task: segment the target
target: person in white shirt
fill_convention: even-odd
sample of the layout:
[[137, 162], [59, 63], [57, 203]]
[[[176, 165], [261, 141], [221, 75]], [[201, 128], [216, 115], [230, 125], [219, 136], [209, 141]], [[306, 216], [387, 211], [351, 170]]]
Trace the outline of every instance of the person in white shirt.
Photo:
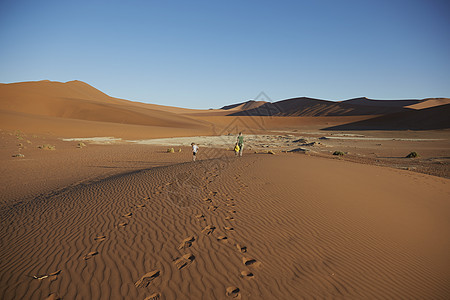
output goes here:
[[198, 151], [199, 148], [198, 145], [194, 144], [196, 143], [191, 143], [193, 154], [193, 161], [197, 160], [196, 159], [196, 155]]

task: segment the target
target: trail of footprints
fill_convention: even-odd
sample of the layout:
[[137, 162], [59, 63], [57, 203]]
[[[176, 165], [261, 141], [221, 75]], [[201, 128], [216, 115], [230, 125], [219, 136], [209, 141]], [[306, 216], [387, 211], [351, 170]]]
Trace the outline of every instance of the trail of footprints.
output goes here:
[[[255, 276], [248, 268], [258, 267], [262, 264], [254, 258], [243, 256], [241, 261], [248, 270], [242, 270], [239, 275], [240, 278], [249, 280], [254, 278]], [[143, 275], [134, 285], [138, 288], [146, 288], [157, 278], [161, 275], [161, 270], [153, 270]], [[195, 261], [195, 257], [193, 254], [189, 252], [173, 259], [173, 263], [178, 270], [186, 268]], [[223, 219], [230, 222], [236, 219], [232, 215], [237, 213], [236, 209], [236, 205], [233, 198], [227, 198], [225, 204], [228, 208], [228, 215]], [[213, 213], [217, 211], [220, 205], [214, 205], [212, 198], [220, 194], [216, 191], [211, 191], [208, 197], [203, 199], [206, 205], [208, 205], [208, 210]], [[178, 250], [186, 250], [191, 247], [197, 238], [193, 235], [185, 238], [178, 246]], [[234, 286], [230, 286], [225, 289], [225, 295], [231, 298], [241, 299], [240, 289]], [[130, 220], [133, 216], [132, 211], [121, 215], [122, 219], [115, 228], [120, 230], [128, 225]], [[35, 275], [34, 279], [42, 280], [48, 278], [52, 281], [57, 280], [58, 276], [61, 272], [61, 270], [45, 275]], [[212, 236], [217, 228], [213, 225], [206, 225], [200, 232], [206, 236]], [[83, 256], [83, 260], [87, 261], [96, 257], [99, 253], [96, 249]], [[226, 235], [219, 235], [215, 238], [217, 242], [229, 244], [231, 242]], [[245, 255], [248, 248], [236, 242], [235, 246], [237, 251]], [[144, 300], [159, 300], [161, 297], [161, 293], [157, 292], [145, 298]], [[108, 236], [102, 235], [94, 237], [94, 241], [99, 243], [106, 240]], [[207, 222], [206, 218], [204, 214], [199, 214], [194, 217], [199, 222]], [[157, 195], [161, 193], [165, 186], [168, 186], [172, 183], [167, 183], [158, 187], [154, 194]], [[209, 184], [213, 181], [209, 178], [219, 176], [208, 171], [209, 176], [203, 177]], [[221, 228], [227, 232], [233, 232], [235, 229], [232, 225]], [[241, 188], [248, 187], [240, 181], [238, 176], [235, 177]], [[55, 293], [51, 293], [47, 299], [59, 299]], [[145, 204], [141, 203], [134, 206], [138, 209], [145, 208]], [[151, 196], [144, 199], [150, 201]]]
[[[248, 269], [240, 271], [239, 277], [245, 280], [249, 280], [254, 279], [255, 275], [250, 269], [259, 267], [262, 263], [255, 259], [247, 256], [247, 247], [237, 243], [235, 245], [237, 251], [246, 256], [242, 256], [242, 264]], [[236, 220], [234, 215], [237, 214], [236, 205], [233, 198], [227, 198], [225, 202], [226, 210], [228, 214], [225, 216], [224, 220], [230, 222], [230, 226], [223, 226], [222, 228], [224, 232], [232, 232], [236, 230], [231, 223]], [[199, 214], [194, 216], [199, 223], [205, 223], [205, 225], [200, 232], [207, 236], [212, 236], [217, 227], [208, 223], [204, 214]], [[216, 191], [211, 191], [209, 196], [203, 199], [204, 203], [207, 207], [210, 213], [215, 213], [219, 207], [218, 201], [213, 201], [213, 198], [220, 194]], [[226, 296], [231, 298], [240, 299], [241, 297], [240, 288], [233, 286], [228, 286], [225, 291]], [[227, 235], [220, 234], [214, 239], [221, 243], [231, 243]], [[239, 180], [239, 176], [235, 176], [241, 190], [248, 186]], [[210, 179], [208, 177], [204, 177], [205, 181]], [[186, 238], [182, 243], [183, 243], [190, 238]]]

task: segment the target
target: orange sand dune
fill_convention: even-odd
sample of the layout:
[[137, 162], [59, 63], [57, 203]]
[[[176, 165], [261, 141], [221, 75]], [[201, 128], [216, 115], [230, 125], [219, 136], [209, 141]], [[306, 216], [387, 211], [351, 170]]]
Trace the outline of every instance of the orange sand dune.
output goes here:
[[422, 102], [412, 105], [406, 106], [409, 108], [416, 109], [421, 110], [419, 109], [424, 109], [443, 105], [450, 104], [450, 99], [448, 98], [431, 98], [429, 99], [424, 99], [423, 102]]
[[224, 106], [220, 109], [227, 110], [237, 110], [239, 111], [253, 109], [258, 107], [267, 103], [266, 101], [260, 101], [250, 100], [248, 101], [236, 104]]
[[[267, 131], [284, 129], [291, 130], [328, 128], [334, 126], [345, 126], [368, 119], [395, 112], [405, 112], [418, 110], [447, 103], [448, 99], [382, 101], [359, 98], [340, 102], [336, 102], [307, 98], [295, 98], [272, 103], [261, 101], [249, 101], [212, 110], [197, 110], [141, 103], [111, 97], [83, 82], [73, 81], [65, 83], [46, 81], [0, 84], [0, 125], [2, 129], [13, 130], [19, 129], [31, 133], [52, 133], [62, 136], [87, 136], [102, 135], [129, 138], [141, 137], [146, 138], [229, 133], [244, 130], [248, 132], [259, 133]], [[388, 122], [380, 128], [392, 130], [398, 128]], [[416, 127], [404, 126], [400, 129], [413, 129]], [[131, 130], [131, 126], [139, 126], [137, 130]], [[433, 126], [432, 129], [447, 128]], [[400, 116], [409, 116], [413, 115], [403, 114]]]
[[127, 124], [97, 121], [52, 117], [15, 112], [7, 112], [0, 110], [0, 125], [1, 129], [12, 130], [20, 130], [27, 133], [48, 134], [59, 137], [96, 137], [101, 136], [114, 137], [126, 139], [143, 139], [182, 136], [209, 135], [214, 133], [209, 126], [182, 126], [186, 123], [172, 123], [162, 127], [160, 123], [154, 126], [137, 124]]
[[309, 117], [298, 118], [262, 117], [252, 118], [247, 116], [227, 117], [225, 115], [235, 112], [255, 109], [268, 103], [261, 101], [246, 102], [228, 109], [204, 110], [196, 110], [141, 103], [110, 97], [89, 85], [79, 81], [73, 81], [65, 83], [45, 81], [8, 84], [0, 84], [0, 124], [2, 129], [11, 130], [20, 130], [30, 133], [50, 133], [60, 136], [71, 137], [112, 136], [131, 139], [140, 138], [167, 137], [192, 135], [210, 135], [242, 131], [257, 133], [273, 129], [277, 130], [285, 128], [294, 129], [310, 127], [317, 129], [325, 126], [338, 125], [361, 120], [367, 118], [358, 116], [344, 117], [313, 118]]
[[0, 208], [0, 299], [44, 299], [50, 294], [67, 299], [143, 299], [152, 295], [159, 299], [271, 299], [334, 298], [357, 299], [447, 299], [450, 294], [450, 201], [449, 180], [410, 172], [294, 154], [272, 156], [254, 154], [237, 159], [230, 153], [221, 157], [149, 169], [118, 175], [88, 184], [76, 185], [55, 193]]
[[170, 127], [178, 127], [201, 128], [210, 125], [206, 123], [202, 123], [184, 116], [178, 115], [170, 112], [155, 109], [150, 105], [145, 105], [129, 101], [112, 98], [84, 83], [76, 81], [67, 83], [49, 82], [32, 82], [2, 85], [0, 87], [0, 109], [4, 111], [17, 112], [44, 116], [53, 117], [125, 124]]

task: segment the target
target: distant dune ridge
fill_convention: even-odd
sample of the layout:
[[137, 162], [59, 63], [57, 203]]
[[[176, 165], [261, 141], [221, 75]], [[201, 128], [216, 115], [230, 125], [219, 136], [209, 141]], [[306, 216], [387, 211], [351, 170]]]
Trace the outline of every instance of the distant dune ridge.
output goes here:
[[[270, 116], [289, 117], [293, 116], [302, 117], [306, 116], [310, 117], [337, 116], [360, 116], [365, 115], [374, 117], [366, 120], [342, 124], [335, 127], [328, 127], [323, 129], [332, 130], [421, 130], [444, 129], [450, 128], [450, 115], [447, 107], [450, 103], [450, 98], [429, 98], [421, 100], [378, 100], [368, 99], [364, 97], [337, 102], [303, 97], [299, 97], [272, 103], [267, 102], [251, 108], [245, 109], [230, 113], [229, 116]], [[237, 107], [245, 107], [246, 103], [240, 103]]]
[[[450, 99], [444, 98], [439, 99], [409, 100], [375, 100], [364, 98], [358, 98], [337, 102], [303, 97], [279, 101], [272, 103], [267, 102], [262, 104], [257, 107], [253, 107], [229, 114], [234, 116], [243, 115], [248, 115], [252, 116], [263, 115], [288, 116], [343, 116], [366, 115], [380, 115], [394, 113], [403, 112], [448, 104], [450, 103]], [[246, 103], [240, 103], [239, 106], [244, 107]], [[227, 106], [232, 107], [233, 105]]]
[[[323, 122], [322, 128], [345, 130], [349, 129], [371, 130], [376, 129], [403, 130], [407, 129], [418, 130], [450, 128], [447, 105], [450, 104], [450, 98], [429, 98], [421, 100], [374, 100], [363, 97], [342, 101], [332, 101], [303, 97], [271, 102], [253, 100], [225, 106], [220, 109], [198, 110], [142, 103], [111, 97], [86, 83], [79, 81], [71, 81], [64, 83], [45, 80], [45, 81], [0, 84], [0, 124], [5, 129], [21, 128], [28, 131], [50, 132], [61, 135], [79, 134], [85, 136], [114, 134], [124, 136], [130, 133], [134, 137], [186, 136], [200, 134], [216, 134], [224, 131], [231, 120], [222, 117], [247, 117], [251, 116], [266, 117], [324, 117], [312, 122], [318, 126], [318, 121]], [[247, 130], [256, 130], [262, 126], [253, 122], [242, 122]], [[329, 117], [344, 117], [336, 125], [336, 119], [330, 124]], [[277, 122], [285, 122], [280, 120], [272, 120], [270, 126], [278, 128]], [[312, 119], [297, 119], [300, 121], [308, 123]], [[362, 115], [366, 120], [361, 121]], [[269, 125], [266, 121], [265, 126]]]
[[346, 124], [325, 128], [325, 130], [406, 130], [433, 130], [450, 128], [450, 104], [429, 107], [421, 109], [384, 115], [370, 119], [359, 121], [352, 123]]

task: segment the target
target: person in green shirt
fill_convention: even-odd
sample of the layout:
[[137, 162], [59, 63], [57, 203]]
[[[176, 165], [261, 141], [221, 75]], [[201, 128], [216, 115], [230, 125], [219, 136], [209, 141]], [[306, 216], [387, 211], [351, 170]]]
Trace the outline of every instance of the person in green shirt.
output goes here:
[[242, 132], [240, 132], [237, 138], [237, 142], [239, 147], [239, 156], [242, 156], [244, 144], [244, 138], [242, 134]]

